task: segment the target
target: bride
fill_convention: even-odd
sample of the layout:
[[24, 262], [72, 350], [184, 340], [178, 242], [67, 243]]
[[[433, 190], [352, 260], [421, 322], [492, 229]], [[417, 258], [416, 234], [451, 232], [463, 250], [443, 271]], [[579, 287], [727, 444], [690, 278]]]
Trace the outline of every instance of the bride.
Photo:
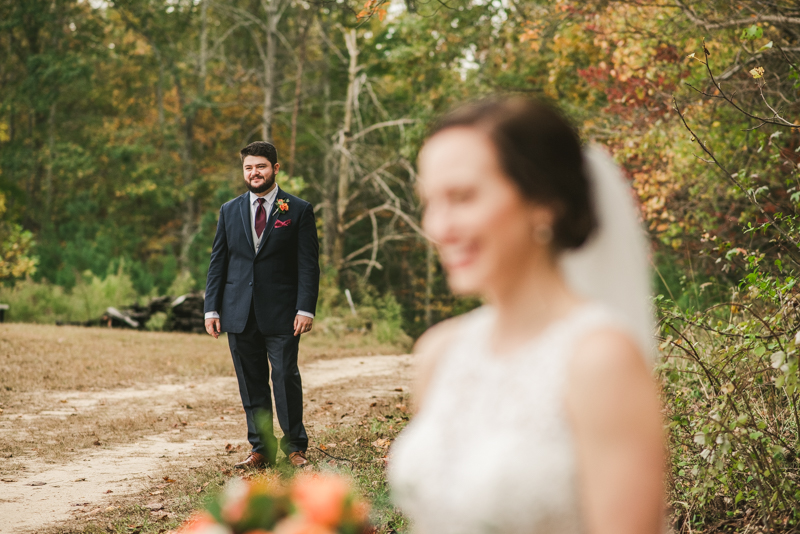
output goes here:
[[558, 112], [534, 100], [510, 97], [471, 104], [445, 117], [419, 154], [420, 191], [425, 204], [424, 227], [437, 247], [453, 293], [481, 296], [488, 305], [430, 329], [416, 345], [421, 369], [416, 395], [419, 412], [393, 446], [389, 472], [395, 500], [413, 522], [414, 531], [423, 534], [568, 534], [654, 534], [662, 531], [665, 454], [658, 396], [650, 372], [652, 317], [649, 301], [648, 250], [627, 185], [611, 159], [598, 148], [581, 148], [576, 133]]

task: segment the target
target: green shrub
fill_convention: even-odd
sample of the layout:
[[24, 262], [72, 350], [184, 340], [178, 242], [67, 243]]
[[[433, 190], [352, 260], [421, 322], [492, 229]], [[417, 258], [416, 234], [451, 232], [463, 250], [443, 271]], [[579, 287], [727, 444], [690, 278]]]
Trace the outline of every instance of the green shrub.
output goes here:
[[740, 296], [700, 312], [684, 311], [668, 302], [661, 301], [663, 359], [658, 366], [668, 419], [672, 470], [670, 499], [674, 508], [674, 530], [682, 532], [703, 531], [711, 525], [761, 524], [769, 529], [792, 530], [800, 520], [799, 434], [798, 347], [795, 338], [799, 325], [800, 302], [794, 294], [796, 279], [789, 273], [779, 276], [765, 274], [759, 269], [759, 257], [751, 255], [751, 270], [742, 284]]
[[168, 314], [164, 312], [157, 312], [151, 316], [149, 320], [145, 326], [147, 330], [152, 331], [162, 331], [168, 319]]
[[19, 281], [11, 287], [0, 286], [0, 302], [10, 305], [7, 315], [8, 321], [19, 322], [54, 323], [58, 321], [65, 322], [82, 322], [99, 317], [108, 306], [121, 307], [131, 304], [138, 299], [130, 278], [121, 265], [116, 274], [111, 274], [102, 279], [88, 271], [79, 277], [74, 288], [68, 292], [60, 286], [52, 284], [47, 281], [35, 282], [29, 278]]

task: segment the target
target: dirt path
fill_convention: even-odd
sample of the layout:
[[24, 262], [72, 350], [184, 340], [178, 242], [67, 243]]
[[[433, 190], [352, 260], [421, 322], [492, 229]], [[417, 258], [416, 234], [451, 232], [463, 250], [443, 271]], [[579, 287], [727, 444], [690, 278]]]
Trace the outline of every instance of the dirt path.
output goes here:
[[[0, 533], [25, 533], [77, 518], [89, 518], [111, 506], [111, 499], [139, 492], [169, 474], [202, 466], [209, 458], [228, 454], [225, 447], [246, 451], [244, 422], [235, 377], [216, 377], [205, 381], [177, 384], [145, 385], [99, 391], [70, 391], [48, 394], [52, 399], [45, 403], [59, 408], [27, 413], [0, 414], [0, 436], [10, 438], [32, 425], [66, 421], [78, 413], [83, 417], [101, 417], [109, 412], [134, 417], [145, 414], [149, 417], [163, 417], [165, 413], [177, 420], [169, 431], [144, 436], [133, 442], [112, 446], [97, 441], [95, 450], [79, 451], [64, 461], [44, 460], [34, 454], [24, 454], [14, 458], [15, 468], [0, 481]], [[318, 359], [300, 366], [304, 384], [307, 425], [313, 446], [315, 431], [365, 416], [373, 399], [386, 400], [409, 388], [411, 356], [373, 356]], [[192, 403], [210, 407], [194, 417]]]

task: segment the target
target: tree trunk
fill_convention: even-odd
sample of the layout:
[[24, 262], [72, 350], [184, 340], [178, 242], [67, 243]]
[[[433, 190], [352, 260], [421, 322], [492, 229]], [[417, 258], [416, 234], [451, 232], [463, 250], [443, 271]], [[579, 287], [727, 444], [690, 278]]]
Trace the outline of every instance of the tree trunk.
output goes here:
[[43, 227], [49, 226], [52, 221], [53, 187], [54, 187], [53, 178], [53, 174], [54, 160], [56, 156], [55, 148], [56, 112], [56, 104], [52, 103], [50, 107], [48, 121], [48, 160], [45, 169], [45, 207], [43, 221]]
[[280, 18], [279, 9], [280, 0], [262, 0], [262, 4], [267, 16], [266, 51], [263, 63], [263, 84], [264, 88], [262, 118], [262, 140], [271, 142], [271, 131], [273, 115], [273, 103], [275, 70], [276, 46], [276, 38], [277, 26]]
[[[175, 80], [181, 114], [183, 118], [184, 141], [181, 148], [182, 178], [181, 189], [184, 196], [182, 217], [181, 240], [181, 247], [179, 259], [180, 271], [185, 273], [189, 271], [189, 253], [192, 242], [196, 234], [196, 216], [197, 208], [192, 186], [194, 179], [193, 152], [194, 136], [194, 126], [197, 114], [197, 105], [187, 109], [185, 95], [182, 84], [176, 71]], [[204, 100], [204, 94], [206, 85], [207, 67], [208, 32], [207, 17], [208, 0], [203, 0], [200, 6], [201, 12], [200, 51], [197, 62], [196, 69], [198, 77], [195, 102]]]
[[297, 64], [293, 111], [291, 121], [290, 153], [289, 157], [288, 176], [294, 176], [296, 152], [297, 125], [300, 107], [302, 91], [302, 81], [304, 65], [306, 57], [306, 41], [308, 29], [310, 25], [309, 20], [303, 19], [301, 23], [302, 27], [300, 38], [299, 49], [297, 55]]
[[337, 223], [333, 251], [333, 265], [336, 272], [337, 281], [343, 267], [345, 222], [345, 217], [349, 202], [350, 147], [352, 122], [354, 102], [356, 97], [355, 92], [356, 77], [358, 70], [358, 51], [355, 28], [344, 35], [349, 56], [348, 77], [348, 83], [343, 124], [339, 134], [339, 141], [340, 157], [338, 173], [337, 202]]
[[[332, 163], [334, 155], [329, 145], [323, 161], [322, 174], [324, 178], [324, 190], [326, 201], [325, 216], [323, 220], [323, 254], [328, 262], [332, 264], [333, 254], [333, 249], [336, 231], [336, 188], [334, 171]], [[330, 58], [331, 50], [324, 44], [328, 52], [322, 56], [326, 59], [322, 62], [323, 72], [323, 119], [325, 138], [329, 140], [331, 129], [331, 120], [330, 105], [331, 99]], [[320, 32], [326, 29], [320, 25]]]

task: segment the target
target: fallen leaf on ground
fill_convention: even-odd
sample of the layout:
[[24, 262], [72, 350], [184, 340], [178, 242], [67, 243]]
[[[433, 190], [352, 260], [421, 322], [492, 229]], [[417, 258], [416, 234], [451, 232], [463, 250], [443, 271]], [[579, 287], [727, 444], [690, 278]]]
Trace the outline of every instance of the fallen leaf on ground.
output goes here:
[[153, 495], [157, 495], [165, 493], [161, 490], [156, 490], [158, 491], [151, 492], [148, 494]]
[[152, 511], [157, 511], [163, 509], [164, 505], [163, 503], [155, 502], [147, 504], [144, 507]]
[[109, 489], [110, 490], [106, 490], [104, 493], [108, 494], [113, 493], [113, 491]]
[[0, 479], [3, 482], [11, 483], [12, 482], [16, 482], [16, 480], [15, 479], [7, 478], [2, 478], [4, 479]]
[[38, 481], [34, 481], [27, 484], [25, 485], [32, 486], [43, 486], [47, 484], [46, 482]]
[[151, 512], [151, 518], [156, 521], [160, 521], [168, 519], [170, 514], [166, 512]]
[[86, 481], [86, 478], [77, 478], [79, 479], [75, 479], [74, 482], [79, 482]]
[[106, 508], [105, 509], [106, 512], [115, 510], [117, 508], [114, 506], [110, 506]]
[[100, 446], [102, 445], [101, 441], [97, 440], [93, 442], [93, 445], [96, 446]]
[[370, 444], [374, 446], [374, 447], [379, 448], [386, 448], [390, 445], [390, 440], [382, 438], [380, 438]]
[[326, 444], [327, 447], [333, 449], [334, 447], [335, 449], [337, 445], [334, 443], [330, 443]]
[[394, 391], [401, 392], [403, 391], [403, 388], [402, 387], [398, 387], [394, 389]]
[[168, 476], [164, 476], [163, 479], [165, 482], [170, 483], [174, 483], [175, 481], [176, 480], [172, 479]]

